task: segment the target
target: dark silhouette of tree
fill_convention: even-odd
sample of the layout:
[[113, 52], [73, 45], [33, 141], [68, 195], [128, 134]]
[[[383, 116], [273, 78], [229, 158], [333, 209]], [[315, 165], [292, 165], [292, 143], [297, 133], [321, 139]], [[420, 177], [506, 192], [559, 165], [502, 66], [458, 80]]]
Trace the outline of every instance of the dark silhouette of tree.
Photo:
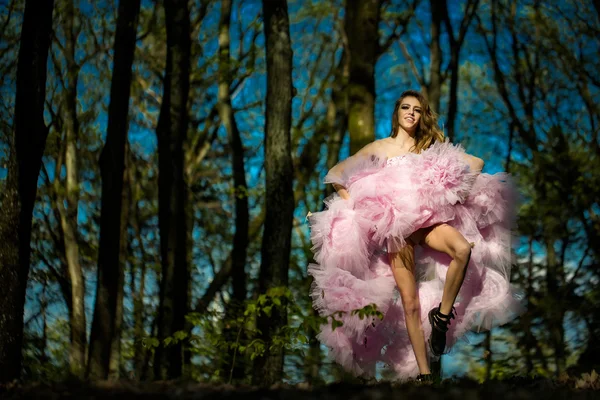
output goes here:
[[[183, 145], [186, 139], [189, 118], [187, 105], [190, 85], [190, 56], [191, 52], [190, 17], [186, 0], [164, 0], [167, 34], [167, 56], [163, 87], [163, 96], [157, 128], [159, 165], [159, 222], [162, 272], [160, 287], [160, 301], [158, 319], [158, 336], [161, 341], [185, 329], [185, 315], [188, 309], [188, 296], [189, 274], [187, 260], [187, 229], [186, 210], [187, 188], [185, 180]], [[183, 364], [182, 345], [180, 341], [170, 346], [160, 345], [156, 350], [154, 362], [155, 379], [175, 378], [181, 376]]]
[[26, 2], [18, 56], [15, 111], [8, 166], [8, 173], [1, 200], [2, 208], [0, 215], [0, 239], [2, 246], [0, 253], [0, 356], [0, 383], [8, 382], [19, 377], [21, 372], [23, 332], [23, 317], [25, 296], [30, 266], [30, 245], [33, 209], [36, 197], [38, 177], [48, 132], [43, 116], [46, 90], [47, 61], [52, 29], [53, 0], [33, 1]]
[[90, 347], [88, 365], [88, 376], [98, 379], [108, 378], [111, 349], [116, 332], [118, 300], [123, 289], [123, 261], [121, 255], [122, 242], [128, 239], [122, 235], [122, 207], [127, 205], [122, 204], [128, 122], [128, 117], [133, 60], [135, 49], [138, 19], [140, 8], [140, 0], [120, 1], [114, 47], [114, 59], [109, 108], [106, 141], [100, 159], [100, 168], [102, 179], [101, 217], [100, 224], [100, 246], [98, 256], [97, 283], [97, 292], [90, 338]]
[[[291, 235], [294, 205], [293, 188], [293, 169], [290, 138], [292, 90], [292, 55], [287, 4], [287, 0], [263, 0], [264, 31], [266, 46], [267, 80], [265, 137], [266, 213], [264, 226], [258, 287], [260, 293], [265, 294], [270, 287], [287, 287], [291, 244]], [[279, 347], [270, 350], [271, 340], [287, 323], [287, 313], [284, 303], [282, 307], [273, 308], [270, 316], [263, 313], [258, 317], [257, 327], [260, 332], [259, 338], [265, 342], [265, 354], [256, 358], [253, 374], [253, 383], [263, 385], [269, 385], [282, 379], [283, 367], [283, 348]]]

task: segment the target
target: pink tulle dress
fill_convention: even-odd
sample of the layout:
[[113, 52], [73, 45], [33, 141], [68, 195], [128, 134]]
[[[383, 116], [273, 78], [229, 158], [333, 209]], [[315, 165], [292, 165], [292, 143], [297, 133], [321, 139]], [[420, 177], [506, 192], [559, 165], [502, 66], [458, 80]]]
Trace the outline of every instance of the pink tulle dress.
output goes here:
[[[474, 244], [465, 279], [455, 304], [457, 315], [451, 324], [447, 336], [447, 349], [468, 331], [486, 330], [510, 321], [522, 313], [521, 296], [510, 284], [512, 229], [514, 225], [517, 193], [507, 174], [471, 174], [462, 146], [437, 142], [419, 155], [412, 153], [389, 159], [377, 154], [353, 156], [343, 162], [343, 168], [337, 168], [326, 176], [325, 183], [337, 183], [348, 189], [351, 199], [346, 201], [336, 194], [325, 200], [326, 210], [309, 215], [315, 264], [309, 264], [308, 271], [314, 278], [311, 294], [314, 306], [323, 317], [342, 311], [342, 326], [332, 330], [332, 323], [323, 325], [318, 338], [329, 350], [329, 356], [356, 376], [376, 377], [376, 366], [391, 369], [400, 380], [416, 377], [419, 372], [405, 325], [403, 308], [388, 259], [388, 252], [399, 251], [405, 244], [406, 238], [419, 229], [442, 223], [446, 223], [458, 229], [468, 241]], [[441, 302], [447, 267], [452, 259], [425, 246], [415, 246], [415, 269], [424, 335], [427, 339], [432, 331], [426, 313]], [[350, 312], [374, 303], [384, 315], [383, 320], [371, 317], [361, 319]]]

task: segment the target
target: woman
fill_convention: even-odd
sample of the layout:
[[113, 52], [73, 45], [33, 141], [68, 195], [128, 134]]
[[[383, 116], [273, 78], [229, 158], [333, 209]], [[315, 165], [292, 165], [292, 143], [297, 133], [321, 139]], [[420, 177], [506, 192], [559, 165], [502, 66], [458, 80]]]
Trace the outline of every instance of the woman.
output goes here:
[[[376, 363], [380, 361], [393, 368], [400, 379], [417, 376], [420, 381], [430, 377], [427, 351], [438, 357], [469, 329], [488, 329], [514, 318], [521, 310], [509, 282], [511, 259], [510, 232], [514, 216], [515, 193], [505, 174], [481, 174], [484, 162], [445, 141], [427, 101], [421, 93], [409, 90], [402, 94], [394, 110], [390, 137], [374, 141], [330, 170], [324, 181], [333, 184], [337, 194], [326, 200], [328, 210], [309, 216], [316, 263], [309, 266], [309, 272], [315, 279], [311, 292], [314, 305], [323, 316], [341, 315], [343, 325], [335, 330], [325, 325], [318, 338], [330, 348], [333, 358], [356, 375], [374, 375]], [[372, 318], [361, 320], [353, 311], [374, 303], [385, 316], [382, 321]], [[394, 301], [394, 286], [396, 285], [402, 301]]]

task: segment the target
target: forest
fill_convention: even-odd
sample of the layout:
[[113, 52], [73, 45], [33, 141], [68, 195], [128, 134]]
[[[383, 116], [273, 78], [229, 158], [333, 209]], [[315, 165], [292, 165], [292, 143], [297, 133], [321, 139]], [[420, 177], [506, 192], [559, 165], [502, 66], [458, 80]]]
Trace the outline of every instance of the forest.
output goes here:
[[[0, 381], [55, 382], [74, 379], [150, 381], [188, 379], [199, 382], [269, 386], [276, 383], [322, 385], [334, 382], [360, 382], [327, 357], [328, 350], [316, 338], [320, 325], [329, 321], [312, 308], [307, 267], [313, 256], [306, 215], [323, 209], [323, 201], [334, 189], [322, 181], [328, 170], [369, 142], [389, 136], [394, 103], [406, 88], [425, 93], [447, 138], [485, 161], [485, 172], [509, 171], [520, 193], [511, 282], [520, 290], [527, 311], [516, 320], [488, 332], [472, 333], [441, 358], [441, 377], [469, 378], [479, 382], [527, 377], [557, 378], [587, 376], [600, 389], [600, 361], [600, 0], [99, 0], [1, 0], [0, 9]], [[392, 379], [383, 367], [377, 376], [381, 382]]]

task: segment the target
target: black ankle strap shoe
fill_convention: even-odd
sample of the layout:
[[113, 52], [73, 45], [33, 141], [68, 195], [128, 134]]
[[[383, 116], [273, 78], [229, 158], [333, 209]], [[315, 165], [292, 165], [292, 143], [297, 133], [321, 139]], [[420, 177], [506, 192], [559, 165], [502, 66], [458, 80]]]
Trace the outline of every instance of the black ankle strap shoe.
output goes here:
[[433, 383], [434, 381], [433, 374], [429, 373], [430, 374], [420, 374], [416, 377], [415, 381], [421, 383]]
[[430, 348], [433, 354], [438, 357], [444, 354], [446, 342], [446, 333], [451, 322], [451, 319], [454, 319], [456, 310], [452, 306], [451, 312], [447, 315], [440, 312], [441, 302], [440, 305], [430, 310], [428, 314], [429, 321], [432, 327], [430, 341], [429, 339]]

